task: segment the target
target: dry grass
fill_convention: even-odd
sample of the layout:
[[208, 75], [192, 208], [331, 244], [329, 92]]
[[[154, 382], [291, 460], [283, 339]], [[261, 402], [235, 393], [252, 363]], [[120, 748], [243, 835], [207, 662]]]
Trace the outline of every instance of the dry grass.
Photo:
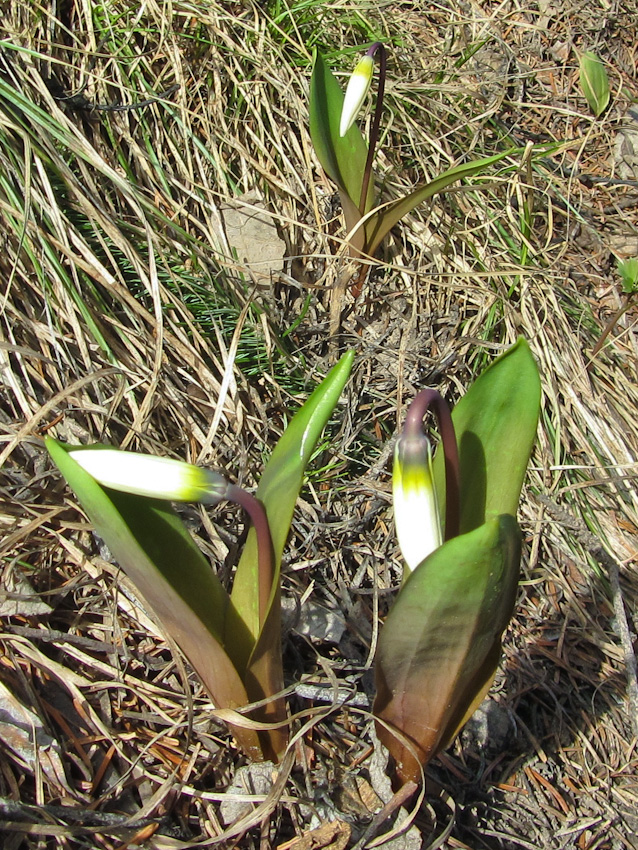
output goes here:
[[[631, 633], [622, 637], [622, 600], [630, 619], [638, 604], [636, 463], [638, 406], [636, 312], [629, 309], [592, 363], [588, 355], [620, 301], [614, 256], [638, 255], [636, 179], [619, 176], [612, 152], [635, 86], [637, 21], [602, 0], [556, 8], [539, 4], [447, 1], [424, 11], [420, 3], [240, 3], [116, 3], [108, 5], [14, 3], [0, 26], [0, 183], [2, 310], [0, 337], [2, 504], [2, 681], [25, 712], [22, 738], [13, 726], [0, 726], [0, 819], [6, 847], [145, 847], [229, 846], [339, 847], [338, 836], [295, 845], [310, 828], [312, 814], [348, 822], [354, 845], [372, 817], [363, 793], [371, 741], [365, 710], [329, 708], [314, 717], [275, 786], [248, 820], [226, 830], [219, 809], [241, 761], [223, 726], [211, 719], [208, 698], [97, 542], [42, 451], [45, 432], [76, 442], [101, 441], [214, 465], [251, 484], [289, 411], [327, 369], [329, 287], [339, 274], [339, 228], [330, 185], [315, 162], [306, 127], [311, 43], [333, 54], [378, 35], [390, 41], [388, 131], [379, 165], [389, 196], [444, 168], [470, 150], [475, 157], [530, 140], [556, 145], [484, 178], [482, 190], [453, 191], [401, 224], [358, 304], [343, 304], [343, 340], [358, 350], [356, 372], [295, 521], [283, 591], [343, 610], [349, 631], [338, 647], [287, 636], [289, 681], [354, 682], [362, 695], [377, 615], [400, 572], [382, 452], [415, 388], [434, 382], [454, 399], [483, 365], [522, 332], [538, 357], [544, 386], [543, 416], [521, 516], [528, 543], [524, 582], [493, 699], [505, 728], [485, 742], [476, 728], [431, 768], [457, 805], [448, 848], [637, 848], [636, 705], [631, 703]], [[239, 264], [217, 230], [220, 204], [255, 188], [275, 217], [289, 256], [285, 272], [264, 283], [260, 268]], [[579, 49], [594, 49], [608, 62], [614, 101], [601, 120], [593, 120], [578, 90], [576, 68]], [[192, 531], [223, 572], [238, 543], [234, 515], [191, 513]], [[171, 92], [139, 109], [91, 109], [88, 105], [132, 105]], [[308, 711], [308, 698], [295, 695], [292, 710]]]

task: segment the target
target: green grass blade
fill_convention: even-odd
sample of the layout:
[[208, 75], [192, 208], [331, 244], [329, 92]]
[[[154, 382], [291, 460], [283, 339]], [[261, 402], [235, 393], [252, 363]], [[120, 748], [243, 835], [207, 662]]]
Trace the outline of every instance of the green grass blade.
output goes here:
[[[516, 515], [521, 490], [536, 433], [539, 412], [541, 387], [537, 365], [526, 341], [520, 337], [515, 344], [491, 364], [479, 377], [452, 411], [460, 459], [460, 532], [464, 533], [503, 513]], [[442, 453], [439, 449], [434, 460], [434, 479], [438, 494], [445, 493], [445, 479]]]
[[[166, 631], [182, 650], [200, 676], [216, 705], [221, 708], [244, 706], [249, 701], [242, 681], [221, 643], [223, 619], [228, 602], [228, 595], [169, 503], [104, 489], [68, 455], [69, 448], [48, 437], [46, 446], [53, 460], [77, 497], [92, 523], [130, 579], [155, 612]], [[253, 760], [262, 758], [262, 746], [255, 730], [232, 728], [242, 748]]]
[[[501, 635], [511, 618], [518, 583], [521, 539], [517, 523], [512, 516], [502, 516], [465, 535], [453, 538], [432, 553], [407, 579], [381, 631], [375, 665], [377, 690], [373, 713], [410, 738], [423, 766], [445, 745], [491, 682], [500, 652]], [[396, 759], [398, 775], [405, 781], [419, 781], [420, 768], [407, 747], [381, 725], [377, 724], [378, 736]]]

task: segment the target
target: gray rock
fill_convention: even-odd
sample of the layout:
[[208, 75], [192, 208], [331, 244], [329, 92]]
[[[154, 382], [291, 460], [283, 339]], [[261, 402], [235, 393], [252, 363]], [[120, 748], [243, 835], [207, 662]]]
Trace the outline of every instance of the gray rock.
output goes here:
[[261, 802], [248, 799], [241, 799], [251, 795], [266, 796], [273, 786], [276, 770], [272, 762], [261, 762], [247, 765], [240, 768], [236, 771], [234, 781], [227, 791], [227, 798], [220, 804], [220, 820], [224, 826], [229, 826], [250, 813]]

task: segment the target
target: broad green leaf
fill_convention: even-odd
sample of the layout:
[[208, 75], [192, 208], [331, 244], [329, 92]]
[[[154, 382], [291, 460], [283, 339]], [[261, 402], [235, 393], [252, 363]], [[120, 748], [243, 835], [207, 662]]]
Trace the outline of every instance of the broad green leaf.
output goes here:
[[638, 258], [635, 257], [624, 260], [618, 262], [618, 270], [622, 279], [622, 291], [626, 294], [632, 294], [638, 291]]
[[[490, 521], [469, 533], [453, 538], [436, 550], [408, 577], [381, 631], [375, 664], [377, 691], [373, 713], [410, 738], [423, 766], [447, 744], [475, 703], [491, 683], [500, 652], [501, 636], [511, 617], [518, 584], [521, 538], [517, 523], [512, 516], [504, 515]], [[381, 725], [377, 723], [377, 733], [396, 761], [397, 772], [403, 781], [419, 781], [420, 769], [407, 747]]]
[[[318, 158], [327, 174], [348, 197], [356, 210], [359, 205], [363, 176], [368, 150], [367, 145], [358, 127], [354, 124], [341, 139], [339, 132], [339, 127], [344, 95], [338, 82], [320, 54], [316, 52], [310, 87], [309, 122], [311, 138]], [[373, 205], [373, 185], [371, 180], [366, 205], [366, 211]], [[348, 224], [349, 228], [354, 226], [355, 221]]]
[[[233, 645], [233, 660], [238, 669], [244, 671], [243, 678], [251, 701], [263, 700], [283, 689], [283, 674], [281, 660], [280, 564], [284, 546], [288, 535], [295, 505], [302, 484], [304, 471], [322, 432], [336, 405], [350, 373], [354, 352], [345, 354], [292, 419], [276, 446], [261, 478], [256, 494], [265, 506], [271, 530], [274, 559], [273, 585], [265, 622], [260, 623], [258, 596], [258, 570], [256, 536], [251, 528], [237, 570], [226, 621], [227, 646]], [[270, 701], [256, 716], [262, 721], [282, 723], [287, 718], [284, 699]], [[287, 734], [283, 727], [269, 732], [269, 740], [265, 747], [265, 756], [275, 758], [281, 754], [287, 742]]]
[[580, 86], [590, 108], [596, 117], [599, 117], [608, 105], [610, 98], [610, 93], [608, 76], [604, 65], [598, 56], [590, 52], [586, 52], [580, 56]]
[[365, 253], [372, 256], [388, 232], [407, 214], [417, 206], [439, 193], [456, 181], [478, 174], [495, 163], [512, 154], [515, 148], [505, 152], [481, 159], [456, 166], [446, 171], [428, 183], [415, 190], [408, 195], [380, 209], [378, 213], [371, 216], [366, 225], [366, 236]]
[[[521, 337], [513, 346], [495, 360], [477, 379], [453, 409], [452, 414], [460, 456], [460, 532], [464, 533], [482, 525], [486, 520], [505, 513], [516, 516], [521, 490], [536, 433], [540, 402], [540, 380], [536, 363], [526, 341]], [[438, 494], [445, 494], [445, 478], [442, 452], [439, 447], [434, 458], [434, 478]]]
[[[341, 358], [294, 416], [274, 449], [262, 475], [255, 495], [264, 504], [270, 525], [273, 543], [275, 569], [268, 618], [279, 615], [278, 607], [273, 602], [279, 589], [279, 572], [282, 553], [289, 531], [294, 509], [302, 483], [305, 469], [322, 432], [334, 409], [350, 374], [354, 352], [348, 352]], [[259, 618], [257, 553], [256, 536], [251, 528], [238, 566], [231, 595], [231, 604], [228, 609], [225, 632], [228, 644], [234, 642], [233, 659], [240, 670], [247, 665], [263, 626]], [[247, 633], [252, 637], [249, 643], [234, 639], [238, 619], [246, 626], [238, 632], [242, 637]], [[260, 657], [265, 651], [262, 645], [257, 652]], [[274, 635], [278, 629], [269, 630], [269, 634]]]
[[[77, 497], [91, 522], [129, 578], [154, 611], [165, 630], [182, 650], [199, 675], [217, 707], [230, 708], [245, 706], [249, 701], [244, 685], [221, 643], [225, 612], [229, 602], [228, 595], [169, 503], [103, 488], [68, 455], [68, 450], [78, 450], [76, 446], [65, 446], [47, 437], [46, 446], [53, 460]], [[249, 757], [256, 760], [262, 758], [262, 746], [256, 731], [232, 727], [239, 744]]]

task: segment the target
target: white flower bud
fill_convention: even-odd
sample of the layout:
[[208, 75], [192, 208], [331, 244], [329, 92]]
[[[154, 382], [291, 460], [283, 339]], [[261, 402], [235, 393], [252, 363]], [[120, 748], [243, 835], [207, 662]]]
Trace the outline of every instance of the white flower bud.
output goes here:
[[396, 444], [393, 468], [393, 497], [396, 532], [403, 557], [410, 571], [414, 570], [430, 553], [443, 544], [437, 497], [432, 476], [432, 455], [430, 442], [424, 434], [399, 437]]
[[83, 449], [70, 451], [69, 456], [102, 485], [109, 488], [137, 495], [174, 501], [214, 503], [226, 497], [228, 482], [219, 474], [175, 459], [161, 458], [137, 453], [105, 448], [101, 449]]
[[348, 82], [342, 109], [340, 125], [340, 136], [344, 137], [354, 122], [370, 87], [373, 75], [374, 63], [372, 56], [366, 54], [358, 63]]

